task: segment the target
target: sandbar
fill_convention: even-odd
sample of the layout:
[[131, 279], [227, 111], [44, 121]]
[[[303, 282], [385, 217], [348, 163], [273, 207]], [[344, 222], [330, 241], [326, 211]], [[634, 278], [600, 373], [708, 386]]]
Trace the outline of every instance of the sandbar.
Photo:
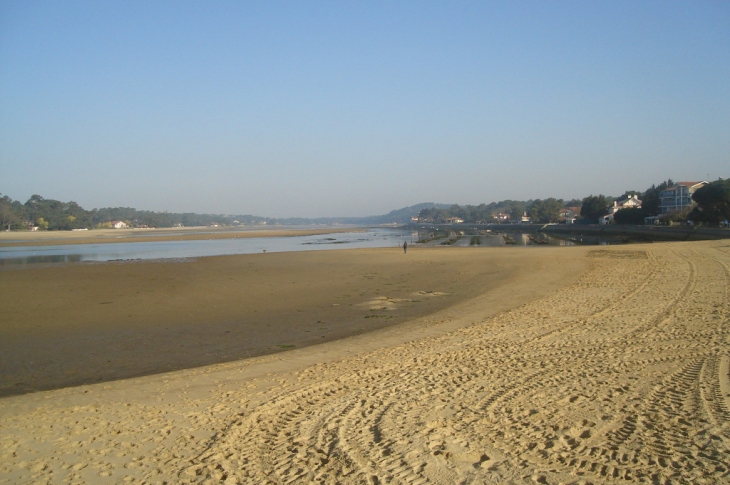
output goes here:
[[309, 229], [257, 226], [255, 227], [205, 227], [144, 229], [98, 229], [83, 231], [44, 231], [0, 232], [0, 247], [36, 246], [55, 245], [84, 244], [122, 243], [218, 239], [285, 237], [330, 234], [346, 232], [360, 232], [366, 229], [355, 227], [322, 227]]

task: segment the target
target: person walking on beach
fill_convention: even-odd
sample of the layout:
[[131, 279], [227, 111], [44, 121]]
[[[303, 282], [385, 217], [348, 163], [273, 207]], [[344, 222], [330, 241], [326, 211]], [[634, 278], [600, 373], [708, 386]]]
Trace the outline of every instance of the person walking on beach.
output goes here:
[[404, 253], [408, 252], [407, 251], [407, 241], [405, 241], [403, 245]]

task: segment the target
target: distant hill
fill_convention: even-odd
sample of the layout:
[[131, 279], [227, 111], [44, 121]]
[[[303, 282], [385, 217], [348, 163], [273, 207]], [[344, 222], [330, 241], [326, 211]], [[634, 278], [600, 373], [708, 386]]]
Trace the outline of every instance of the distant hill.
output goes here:
[[362, 222], [369, 224], [386, 224], [390, 223], [403, 224], [411, 222], [411, 218], [418, 215], [422, 209], [433, 208], [444, 209], [451, 206], [451, 204], [439, 204], [429, 202], [418, 204], [400, 209], [394, 210], [385, 215], [375, 216], [368, 218], [362, 218], [368, 221], [372, 220], [372, 222]]
[[395, 210], [383, 215], [359, 217], [308, 218], [265, 218], [250, 216], [234, 216], [241, 222], [245, 224], [253, 224], [260, 223], [264, 221], [268, 224], [297, 225], [317, 224], [328, 225], [336, 224], [359, 225], [405, 224], [411, 222], [411, 218], [418, 215], [422, 209], [430, 208], [434, 208], [444, 209], [451, 206], [451, 204], [439, 204], [430, 202], [426, 202]]

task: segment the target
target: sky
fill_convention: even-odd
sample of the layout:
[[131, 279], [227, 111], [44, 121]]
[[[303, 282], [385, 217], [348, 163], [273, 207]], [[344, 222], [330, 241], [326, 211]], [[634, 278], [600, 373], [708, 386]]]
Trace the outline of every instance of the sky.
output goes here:
[[256, 215], [270, 217], [323, 217], [375, 215], [422, 202], [477, 204], [507, 199], [580, 198], [593, 194], [620, 195], [627, 190], [644, 190], [669, 178], [680, 182], [730, 177], [730, 3], [726, 1], [376, 1], [69, 1], [0, 0], [0, 193], [24, 202], [32, 195], [78, 203], [86, 209], [119, 206], [158, 211]]

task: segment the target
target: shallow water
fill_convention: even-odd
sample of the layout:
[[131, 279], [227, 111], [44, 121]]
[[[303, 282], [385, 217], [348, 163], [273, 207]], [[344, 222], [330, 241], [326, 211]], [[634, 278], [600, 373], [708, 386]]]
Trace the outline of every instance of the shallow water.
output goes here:
[[113, 243], [36, 246], [27, 246], [0, 248], [0, 265], [69, 262], [130, 260], [143, 259], [179, 259], [210, 256], [260, 253], [355, 248], [399, 247], [406, 241], [410, 244], [415, 242], [417, 234], [407, 231], [395, 229], [371, 229], [364, 232], [352, 232], [318, 235], [282, 237], [239, 238], [227, 239]]

